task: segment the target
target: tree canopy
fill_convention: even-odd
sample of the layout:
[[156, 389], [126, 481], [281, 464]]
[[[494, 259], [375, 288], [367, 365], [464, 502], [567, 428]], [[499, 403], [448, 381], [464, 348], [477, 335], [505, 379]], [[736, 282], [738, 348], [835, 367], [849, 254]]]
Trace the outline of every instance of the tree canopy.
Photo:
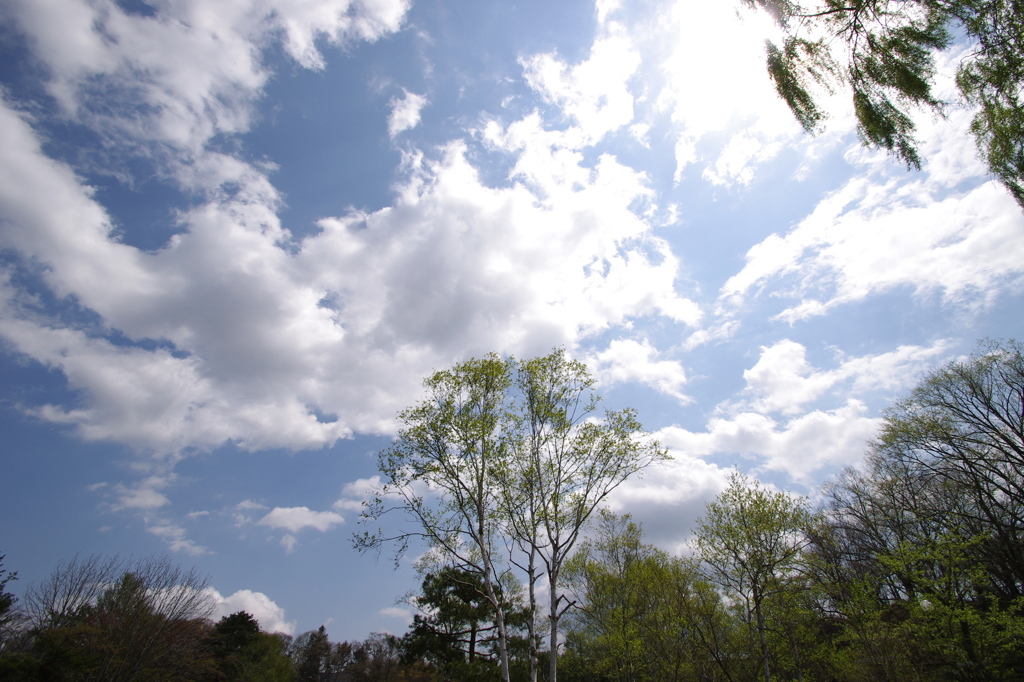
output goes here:
[[[557, 349], [547, 356], [523, 361], [491, 355], [434, 374], [425, 381], [429, 398], [398, 415], [402, 428], [393, 446], [380, 453], [378, 460], [386, 481], [377, 497], [365, 507], [364, 520], [374, 521], [393, 510], [413, 520], [415, 527], [390, 535], [380, 532], [355, 537], [356, 546], [366, 549], [394, 540], [402, 551], [412, 538], [424, 540], [439, 561], [479, 575], [482, 594], [493, 609], [503, 679], [508, 680], [506, 614], [500, 589], [514, 574], [510, 565], [526, 566], [530, 612], [536, 611], [533, 586], [537, 579], [536, 558], [542, 562], [549, 584], [548, 618], [551, 660], [548, 679], [554, 682], [557, 669], [558, 622], [565, 608], [559, 585], [559, 574], [586, 522], [613, 490], [631, 475], [667, 456], [643, 431], [632, 409], [598, 412], [599, 400], [586, 367]], [[536, 657], [531, 657], [531, 677], [536, 677]], [[532, 645], [535, 635], [531, 625], [529, 637]]]
[[946, 104], [934, 94], [936, 54], [950, 45], [955, 35], [965, 35], [970, 42], [969, 52], [962, 57], [955, 79], [962, 103], [978, 108], [971, 125], [980, 153], [990, 168], [1024, 210], [1024, 111], [1021, 100], [1024, 89], [1024, 9], [1018, 0], [745, 0], [746, 5], [766, 10], [786, 33], [783, 44], [767, 43], [767, 70], [779, 93], [806, 131], [816, 131], [825, 116], [813, 91], [815, 86], [849, 88], [860, 137], [868, 145], [884, 148], [913, 168], [922, 166], [911, 111], [918, 106], [941, 113]]

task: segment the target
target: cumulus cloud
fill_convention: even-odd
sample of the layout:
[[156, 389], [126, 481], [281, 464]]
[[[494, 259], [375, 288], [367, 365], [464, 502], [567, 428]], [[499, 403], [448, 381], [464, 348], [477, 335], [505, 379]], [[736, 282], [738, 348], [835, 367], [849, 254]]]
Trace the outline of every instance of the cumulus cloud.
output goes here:
[[424, 96], [406, 91], [401, 99], [392, 99], [390, 103], [391, 112], [388, 118], [388, 128], [389, 136], [393, 138], [402, 132], [416, 127], [419, 123], [421, 110], [428, 103]]
[[949, 341], [940, 341], [928, 347], [902, 346], [890, 352], [853, 358], [842, 358], [839, 367], [829, 370], [815, 370], [806, 359], [806, 349], [802, 344], [786, 339], [767, 347], [762, 347], [760, 357], [755, 365], [742, 373], [747, 384], [743, 394], [750, 397], [742, 404], [759, 412], [791, 414], [797, 413], [808, 403], [816, 400], [841, 383], [856, 394], [871, 390], [881, 389], [893, 392], [908, 387], [950, 347]]
[[259, 521], [259, 525], [268, 526], [274, 528], [285, 529], [292, 533], [297, 532], [305, 528], [312, 528], [319, 531], [324, 532], [336, 525], [344, 523], [344, 518], [339, 514], [328, 511], [320, 512], [312, 511], [307, 506], [298, 507], [274, 508]]
[[714, 417], [710, 419], [704, 432], [693, 432], [680, 427], [668, 427], [655, 433], [656, 437], [670, 448], [701, 457], [714, 456], [715, 460], [737, 465], [746, 461], [767, 469], [785, 472], [795, 481], [808, 482], [814, 473], [826, 466], [840, 466], [852, 464], [861, 459], [867, 444], [877, 431], [881, 419], [870, 416], [868, 408], [862, 401], [851, 399], [839, 408], [813, 410], [787, 420], [780, 421], [761, 413], [745, 411], [725, 417]]
[[[668, 113], [674, 124], [676, 165], [675, 180], [680, 182], [688, 166], [702, 160], [698, 147], [713, 155], [704, 172], [704, 178], [716, 184], [749, 184], [759, 165], [772, 158], [780, 151], [782, 142], [796, 139], [800, 132], [787, 108], [778, 99], [764, 70], [764, 39], [777, 36], [777, 30], [766, 16], [749, 11], [738, 12], [740, 3], [720, 2], [697, 5], [683, 1], [660, 5], [660, 40], [671, 47], [661, 56], [660, 67], [663, 84], [657, 94], [657, 107]], [[724, 144], [705, 148], [704, 143], [713, 135], [724, 140]], [[727, 42], [720, 38], [725, 35], [731, 36]]]
[[244, 611], [250, 614], [259, 622], [261, 629], [270, 632], [278, 632], [290, 635], [295, 635], [296, 622], [286, 620], [285, 610], [277, 604], [265, 594], [246, 589], [239, 590], [226, 597], [211, 587], [204, 590], [214, 603], [215, 610], [212, 617], [216, 620], [240, 611]]
[[[4, 15], [30, 39], [37, 56], [50, 70], [47, 87], [68, 114], [102, 131], [128, 133], [133, 145], [148, 140], [172, 145], [201, 155], [203, 142], [216, 134], [242, 132], [250, 125], [252, 101], [258, 96], [269, 74], [259, 59], [264, 44], [281, 36], [287, 53], [306, 68], [320, 68], [325, 64], [315, 42], [321, 37], [338, 46], [357, 40], [374, 40], [399, 28], [408, 8], [408, 0], [379, 0], [371, 3], [348, 0], [304, 1], [268, 0], [219, 2], [213, 10], [208, 3], [192, 0], [157, 5], [152, 15], [130, 13], [114, 1], [54, 0], [47, 2], [16, 0], [4, 4]], [[130, 105], [130, 115], [119, 115], [123, 105]]]
[[627, 85], [640, 64], [640, 56], [630, 40], [617, 24], [612, 24], [593, 42], [589, 57], [577, 65], [568, 65], [555, 54], [534, 55], [522, 60], [526, 81], [548, 100], [558, 105], [562, 112], [576, 120], [580, 145], [594, 143], [609, 133], [632, 122], [634, 98]]
[[668, 447], [672, 460], [660, 462], [627, 480], [608, 497], [608, 508], [616, 514], [628, 513], [637, 521], [642, 522], [647, 540], [673, 553], [683, 554], [696, 519], [702, 514], [707, 504], [724, 489], [731, 469], [707, 461], [683, 448], [676, 448], [674, 443], [663, 439], [662, 444]]
[[46, 316], [7, 279], [0, 282], [0, 332], [14, 350], [62, 372], [83, 398], [76, 406], [44, 405], [33, 409], [42, 419], [73, 426], [84, 439], [123, 441], [139, 450], [172, 455], [191, 447], [208, 449], [229, 441], [249, 449], [318, 447], [360, 432], [390, 432], [393, 415], [418, 392], [418, 377], [465, 354], [496, 350], [532, 354], [560, 344], [570, 345], [638, 317], [658, 315], [689, 326], [700, 320], [700, 308], [675, 291], [679, 261], [634, 208], [651, 197], [646, 177], [605, 154], [591, 165], [529, 117], [496, 132], [495, 141], [516, 160], [514, 185], [497, 189], [482, 182], [462, 143], [452, 143], [434, 160], [414, 156], [392, 206], [370, 214], [357, 213], [321, 220], [322, 231], [297, 243], [279, 221], [280, 197], [263, 171], [226, 155], [204, 151], [177, 174], [210, 196], [179, 215], [181, 231], [162, 249], [147, 253], [117, 240], [105, 209], [68, 166], [47, 157], [28, 121], [6, 105], [0, 111], [6, 153], [0, 161], [0, 197], [8, 227], [0, 236], [3, 245], [43, 264], [46, 284], [60, 296], [71, 297], [132, 343], [108, 341], [102, 330], [67, 325]]
[[609, 385], [626, 382], [637, 382], [650, 386], [660, 392], [674, 397], [682, 402], [688, 402], [689, 398], [681, 391], [687, 380], [684, 370], [678, 362], [669, 360], [657, 360], [658, 351], [647, 340], [617, 339], [611, 342], [606, 350], [599, 352], [587, 362], [599, 382]]

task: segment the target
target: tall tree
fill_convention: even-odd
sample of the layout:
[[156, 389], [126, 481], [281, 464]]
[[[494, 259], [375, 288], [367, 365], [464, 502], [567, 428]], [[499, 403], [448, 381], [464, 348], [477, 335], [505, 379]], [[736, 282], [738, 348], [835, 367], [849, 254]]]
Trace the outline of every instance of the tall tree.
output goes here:
[[569, 604], [561, 588], [561, 573], [585, 525], [613, 490], [634, 474], [669, 455], [644, 432], [633, 409], [598, 413], [600, 398], [593, 389], [594, 381], [584, 364], [568, 358], [562, 348], [547, 355], [517, 363], [515, 412], [521, 429], [509, 467], [510, 477], [503, 482], [511, 533], [529, 555], [531, 600], [534, 557], [539, 557], [548, 581], [549, 682], [557, 681], [559, 623]]
[[963, 101], [978, 108], [971, 127], [979, 148], [990, 169], [1024, 209], [1024, 110], [1021, 99], [1024, 88], [1024, 9], [1019, 0], [771, 0], [743, 0], [749, 6], [765, 9], [787, 33], [782, 45], [767, 43], [767, 68], [779, 94], [806, 130], [814, 131], [825, 116], [812, 92], [815, 84], [830, 89], [837, 84], [850, 87], [860, 138], [867, 144], [886, 149], [912, 167], [921, 167], [910, 109], [922, 106], [941, 113], [944, 103], [934, 95], [935, 55], [950, 44], [953, 32], [961, 32], [971, 41], [971, 50], [961, 60], [956, 80]]
[[412, 518], [416, 527], [391, 535], [367, 532], [353, 540], [360, 549], [380, 548], [384, 543], [396, 542], [401, 554], [412, 540], [419, 538], [448, 561], [479, 576], [485, 597], [493, 609], [502, 681], [509, 681], [507, 635], [500, 586], [503, 574], [501, 505], [496, 473], [509, 454], [506, 400], [512, 381], [512, 362], [493, 355], [462, 363], [449, 370], [437, 372], [424, 382], [430, 397], [398, 416], [402, 426], [395, 444], [378, 455], [378, 464], [386, 480], [377, 497], [364, 507], [363, 518], [368, 522], [396, 510]]
[[1024, 364], [1019, 343], [985, 343], [969, 358], [953, 362], [927, 375], [915, 389], [886, 413], [878, 438], [860, 469], [846, 471], [826, 488], [831, 535], [825, 547], [835, 574], [833, 600], [840, 607], [866, 658], [878, 661], [885, 673], [898, 676], [927, 669], [963, 676], [969, 671], [978, 679], [996, 679], [1003, 675], [1018, 676], [1022, 660], [1014, 645], [1024, 624], [1024, 570], [1022, 566], [1024, 513]]
[[756, 646], [759, 651], [761, 672], [766, 682], [772, 679], [772, 653], [769, 646], [770, 610], [773, 601], [793, 588], [802, 570], [803, 552], [808, 545], [813, 518], [804, 501], [780, 492], [772, 492], [756, 481], [751, 481], [739, 473], [731, 475], [728, 487], [709, 505], [703, 518], [698, 521], [696, 535], [701, 558], [708, 568], [709, 577], [742, 606], [744, 618], [756, 636]]
[[603, 511], [592, 539], [585, 540], [566, 566], [566, 577], [577, 603], [567, 614], [567, 645], [570, 677], [637, 682], [666, 682], [696, 679], [708, 681], [723, 678], [729, 667], [721, 665], [730, 657], [711, 643], [708, 625], [713, 624], [715, 635], [722, 635], [718, 620], [724, 615], [720, 600], [712, 587], [699, 576], [692, 562], [671, 556], [643, 542], [642, 529], [627, 516], [618, 517]]
[[9, 636], [9, 632], [16, 619], [16, 613], [13, 608], [17, 602], [17, 598], [7, 590], [8, 583], [17, 580], [17, 572], [11, 572], [2, 568], [5, 555], [0, 554], [0, 654], [4, 653]]
[[938, 479], [944, 491], [956, 491], [942, 502], [946, 511], [975, 536], [987, 538], [974, 550], [987, 557], [993, 588], [1004, 601], [1024, 596], [1024, 345], [1013, 341], [1003, 344], [987, 342], [970, 359], [953, 362], [927, 376], [913, 392], [887, 412], [875, 449], [879, 460], [914, 470], [918, 477]]
[[[413, 518], [417, 527], [394, 534], [367, 533], [354, 539], [358, 547], [368, 549], [396, 540], [401, 552], [412, 538], [423, 539], [443, 560], [479, 575], [486, 598], [493, 610], [503, 680], [509, 680], [506, 615], [500, 588], [510, 571], [506, 558], [517, 544], [524, 554], [532, 609], [538, 559], [549, 581], [550, 682], [556, 682], [559, 621], [566, 607], [559, 580], [562, 566], [577, 541], [584, 523], [625, 478], [668, 455], [644, 433], [633, 410], [597, 412], [598, 399], [586, 368], [559, 349], [544, 357], [521, 362], [492, 355], [437, 373], [426, 380], [429, 398], [398, 416], [402, 426], [395, 444], [378, 456], [386, 481], [378, 496], [364, 508], [364, 520], [375, 520], [394, 510]], [[535, 651], [530, 664], [536, 669]]]

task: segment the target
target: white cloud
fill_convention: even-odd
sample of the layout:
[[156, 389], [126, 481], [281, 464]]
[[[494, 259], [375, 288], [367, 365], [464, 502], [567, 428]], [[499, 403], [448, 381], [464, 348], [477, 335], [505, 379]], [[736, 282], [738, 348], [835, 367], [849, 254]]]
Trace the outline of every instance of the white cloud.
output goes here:
[[[664, 428], [655, 434], [671, 451], [681, 453], [685, 463], [694, 458], [712, 457], [715, 461], [737, 465], [742, 461], [753, 462], [756, 467], [785, 472], [798, 482], [808, 482], [822, 467], [851, 465], [861, 460], [868, 443], [875, 435], [882, 419], [872, 416], [863, 398], [868, 392], [879, 391], [897, 394], [911, 387], [923, 373], [940, 361], [951, 345], [946, 341], [938, 341], [930, 346], [901, 346], [891, 352], [855, 357], [836, 354], [836, 366], [831, 369], [817, 369], [808, 362], [805, 346], [785, 338], [769, 347], [762, 347], [757, 363], [742, 373], [747, 385], [734, 399], [720, 404], [702, 432], [675, 426]], [[820, 400], [836, 406], [817, 404]]]
[[181, 215], [182, 231], [160, 251], [145, 253], [113, 238], [109, 216], [68, 167], [45, 157], [27, 122], [5, 107], [2, 131], [8, 152], [0, 161], [0, 195], [8, 227], [0, 237], [4, 245], [49, 266], [43, 271], [52, 290], [81, 304], [131, 340], [158, 342], [155, 348], [110, 343], [93, 329], [71, 328], [46, 318], [12, 286], [0, 287], [0, 332], [16, 351], [63, 372], [83, 399], [78, 406], [45, 405], [34, 410], [43, 419], [75, 426], [84, 439], [123, 441], [142, 451], [174, 454], [188, 447], [211, 448], [231, 439], [243, 448], [317, 447], [358, 432], [388, 432], [394, 414], [418, 393], [418, 377], [469, 352], [543, 352], [560, 343], [569, 345], [640, 316], [659, 315], [691, 326], [700, 318], [700, 308], [674, 291], [679, 262], [633, 207], [650, 196], [645, 177], [605, 154], [591, 168], [577, 155], [564, 155], [527, 122], [504, 133], [524, 183], [496, 190], [483, 184], [460, 143], [451, 145], [439, 161], [413, 163], [393, 207], [321, 221], [322, 232], [286, 249], [291, 237], [277, 219], [278, 195], [263, 173], [225, 156], [210, 154], [189, 168], [195, 186], [224, 182], [233, 187]]
[[728, 142], [712, 166], [705, 169], [703, 177], [715, 185], [738, 184], [748, 185], [753, 178], [757, 166], [775, 156], [782, 148], [782, 141], [760, 138], [747, 129], [736, 134]]
[[190, 555], [197, 556], [212, 553], [207, 549], [197, 544], [187, 537], [185, 529], [178, 525], [164, 520], [158, 520], [148, 519], [146, 531], [162, 539], [173, 552], [183, 552]]
[[645, 339], [638, 341], [630, 339], [617, 339], [611, 341], [607, 349], [598, 353], [587, 362], [591, 370], [601, 383], [610, 385], [627, 382], [640, 382], [684, 402], [691, 400], [681, 391], [687, 380], [682, 366], [677, 362], [669, 360], [657, 360], [658, 351]]
[[398, 607], [386, 607], [379, 611], [380, 615], [400, 620], [403, 624], [407, 626], [413, 622], [413, 613], [409, 609]]
[[1024, 281], [1024, 235], [1019, 208], [1002, 188], [988, 182], [938, 199], [925, 181], [875, 183], [857, 178], [820, 203], [815, 211], [783, 237], [772, 235], [749, 250], [744, 268], [722, 287], [722, 302], [730, 307], [741, 302], [750, 292], [780, 277], [794, 282], [800, 302], [779, 312], [779, 319], [791, 322], [823, 314], [833, 308], [901, 287], [923, 296], [940, 293], [945, 301], [967, 308], [989, 305], [1002, 291], [1018, 288]]
[[292, 533], [297, 532], [305, 528], [312, 528], [319, 531], [324, 532], [336, 525], [344, 523], [344, 518], [339, 514], [329, 511], [317, 512], [311, 510], [307, 507], [303, 507], [274, 508], [259, 521], [259, 525], [285, 529]]
[[672, 553], [687, 554], [686, 544], [696, 519], [703, 513], [706, 505], [725, 487], [730, 470], [691, 455], [687, 450], [671, 448], [671, 443], [663, 442], [669, 449], [672, 460], [656, 464], [627, 480], [608, 497], [609, 509], [618, 514], [628, 513], [637, 521], [642, 523], [647, 540]]
[[[791, 114], [775, 93], [764, 69], [764, 40], [779, 33], [768, 18], [734, 2], [694, 3], [681, 0], [661, 5], [658, 19], [659, 41], [669, 47], [660, 55], [663, 84], [657, 94], [657, 107], [668, 113], [675, 124], [676, 183], [681, 180], [687, 166], [701, 160], [698, 150], [714, 155], [704, 172], [705, 178], [716, 184], [750, 183], [758, 165], [777, 155], [783, 141], [796, 139], [801, 133]], [[719, 150], [702, 144], [713, 135], [725, 136], [724, 145]]]
[[599, 23], [604, 23], [609, 15], [613, 13], [621, 7], [621, 0], [596, 0], [595, 5], [596, 5], [597, 17]]
[[269, 632], [279, 632], [290, 635], [294, 635], [296, 627], [296, 622], [286, 620], [285, 610], [279, 606], [264, 593], [256, 592], [246, 589], [239, 590], [226, 597], [211, 586], [204, 591], [214, 601], [215, 609], [212, 617], [216, 620], [240, 611], [245, 611], [258, 621], [262, 630]]
[[169, 500], [160, 490], [166, 487], [171, 481], [169, 477], [157, 476], [151, 476], [133, 486], [125, 486], [118, 483], [114, 488], [114, 492], [119, 497], [113, 508], [117, 510], [123, 509], [152, 510], [169, 504]]
[[326, 37], [329, 42], [335, 45], [343, 45], [358, 40], [373, 41], [399, 29], [411, 4], [411, 0], [288, 0], [267, 3], [269, 10], [286, 32], [286, 49], [299, 63], [308, 68], [322, 68], [325, 62], [314, 42], [320, 37]]
[[[406, 0], [375, 0], [369, 3], [346, 0], [223, 0], [214, 6], [200, 0], [184, 0], [156, 5], [154, 16], [129, 13], [113, 0], [12, 0], [0, 12], [28, 36], [37, 56], [49, 67], [50, 79], [46, 85], [67, 113], [111, 134], [111, 143], [127, 132], [132, 145], [150, 139], [201, 155], [203, 142], [216, 134], [242, 132], [250, 125], [252, 104], [269, 76], [260, 61], [260, 51], [272, 40], [282, 37], [286, 51], [306, 68], [321, 68], [324, 62], [315, 42], [321, 37], [338, 46], [357, 40], [374, 40], [399, 28], [410, 3]], [[131, 103], [129, 116], [117, 116], [118, 105]]]
[[758, 362], [742, 374], [747, 383], [744, 394], [752, 397], [741, 404], [760, 413], [780, 412], [789, 415], [798, 413], [806, 403], [813, 402], [843, 382], [847, 384], [845, 388], [857, 394], [876, 389], [895, 391], [907, 388], [947, 350], [949, 343], [941, 340], [930, 347], [902, 346], [891, 352], [849, 359], [841, 358], [842, 362], [835, 370], [816, 371], [806, 359], [806, 347], [787, 339], [778, 342], [770, 347], [762, 347]]
[[375, 475], [369, 478], [356, 480], [348, 483], [343, 486], [340, 498], [332, 505], [333, 509], [359, 512], [363, 509], [365, 501], [369, 500], [381, 489], [382, 483], [380, 475]]
[[428, 103], [424, 96], [406, 91], [401, 99], [392, 99], [390, 105], [392, 109], [388, 119], [388, 128], [389, 136], [393, 138], [402, 132], [416, 127], [419, 123], [421, 110]]
[[735, 465], [743, 459], [752, 459], [770, 470], [784, 471], [796, 481], [807, 482], [821, 467], [850, 465], [861, 459], [868, 442], [876, 433], [881, 419], [869, 417], [866, 405], [859, 400], [849, 399], [844, 406], [830, 410], [814, 410], [780, 423], [765, 414], [746, 411], [726, 417], [714, 417], [709, 420], [705, 432], [694, 432], [678, 427], [667, 427], [654, 435], [671, 449], [684, 452], [693, 457], [714, 456], [718, 461], [731, 458]]
[[548, 100], [558, 105], [564, 114], [575, 119], [581, 133], [580, 144], [593, 144], [609, 133], [630, 123], [633, 118], [633, 97], [627, 85], [640, 64], [640, 56], [628, 38], [617, 24], [606, 26], [606, 33], [594, 40], [588, 60], [571, 67], [553, 54], [534, 55], [522, 61], [527, 82]]

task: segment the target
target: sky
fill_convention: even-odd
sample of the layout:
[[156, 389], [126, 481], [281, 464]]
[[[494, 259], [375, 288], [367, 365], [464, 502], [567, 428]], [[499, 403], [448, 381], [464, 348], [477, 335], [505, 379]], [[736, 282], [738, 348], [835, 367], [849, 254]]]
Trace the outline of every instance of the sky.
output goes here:
[[[733, 1], [633, 0], [484, 2], [459, 0], [9, 0], [0, 4], [0, 431], [0, 549], [17, 595], [72, 557], [97, 553], [142, 557], [162, 553], [209, 576], [217, 616], [247, 609], [265, 628], [295, 635], [325, 624], [334, 641], [405, 630], [413, 611], [401, 598], [419, 585], [410, 557], [394, 562], [352, 549], [361, 507], [377, 477], [376, 455], [396, 435], [396, 413], [423, 397], [422, 380], [432, 372], [490, 352], [531, 358], [559, 347], [588, 364], [608, 408], [632, 407], [674, 458], [617, 489], [608, 506], [643, 523], [650, 542], [684, 553], [694, 521], [735, 469], [783, 490], [811, 496], [828, 477], [860, 461], [885, 412], [929, 371], [975, 350], [978, 340], [1020, 337], [1024, 282], [1024, 215], [979, 161], [968, 128], [971, 112], [952, 102], [943, 116], [916, 115], [924, 168], [916, 172], [858, 142], [848, 101], [825, 95], [830, 117], [820, 134], [807, 136], [775, 95], [764, 68], [764, 41], [776, 32], [769, 20]], [[952, 73], [967, 46], [955, 44], [937, 60], [937, 92], [954, 102]]]

